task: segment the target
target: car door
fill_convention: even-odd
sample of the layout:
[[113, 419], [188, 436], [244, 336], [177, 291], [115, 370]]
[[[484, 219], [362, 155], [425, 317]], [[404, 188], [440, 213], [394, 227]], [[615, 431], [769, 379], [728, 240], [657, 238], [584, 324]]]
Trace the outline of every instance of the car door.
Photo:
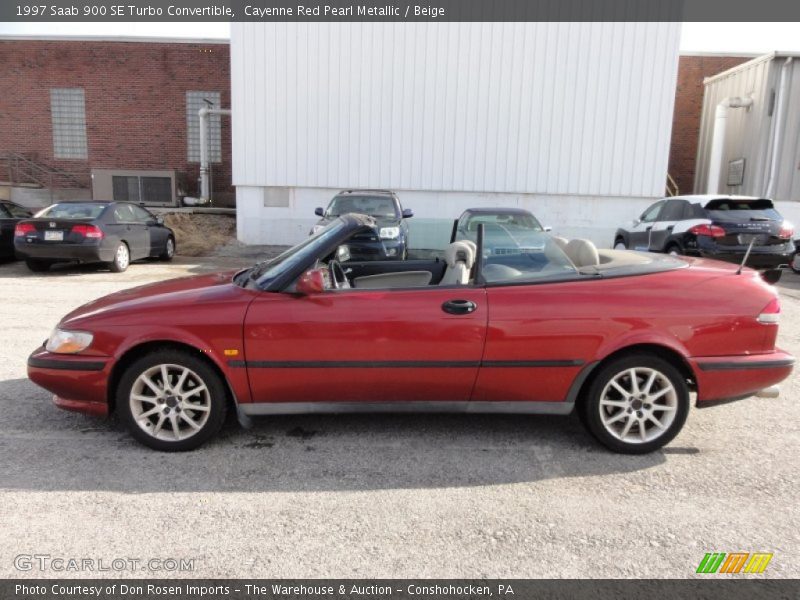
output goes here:
[[168, 232], [167, 228], [159, 223], [154, 215], [144, 208], [136, 205], [132, 205], [133, 214], [137, 222], [143, 224], [147, 241], [145, 246], [148, 250], [148, 256], [158, 256], [164, 252]]
[[629, 233], [629, 248], [634, 250], [649, 251], [650, 247], [650, 233], [665, 202], [666, 201], [662, 200], [652, 205], [645, 210], [640, 217], [634, 224]]
[[119, 238], [126, 241], [130, 249], [131, 260], [140, 259], [149, 256], [149, 249], [150, 243], [148, 234], [144, 223], [136, 219], [133, 211], [134, 205], [127, 203], [119, 203], [114, 206], [112, 220], [108, 225]]
[[649, 250], [656, 252], [665, 252], [667, 241], [671, 234], [676, 224], [683, 219], [685, 207], [689, 204], [686, 200], [680, 199], [670, 199], [666, 201], [650, 231]]
[[[357, 402], [468, 402], [476, 379], [484, 342], [488, 312], [485, 289], [470, 287], [429, 287], [416, 289], [343, 290], [305, 296], [280, 292], [263, 292], [249, 307], [244, 326], [244, 344], [247, 370], [254, 401], [282, 403]], [[469, 302], [476, 306], [472, 312], [453, 310]]]
[[14, 230], [16, 222], [9, 211], [5, 203], [0, 203], [0, 256], [7, 257], [13, 255], [13, 248]]

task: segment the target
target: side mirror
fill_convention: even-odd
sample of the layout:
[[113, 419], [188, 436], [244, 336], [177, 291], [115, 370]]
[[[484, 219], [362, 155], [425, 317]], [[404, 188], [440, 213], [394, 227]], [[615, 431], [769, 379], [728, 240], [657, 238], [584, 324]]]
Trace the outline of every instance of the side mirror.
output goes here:
[[325, 216], [324, 215], [324, 210], [322, 207], [319, 207], [315, 208], [315, 215], [321, 217]]
[[297, 293], [304, 295], [312, 295], [322, 293], [325, 291], [325, 286], [323, 273], [325, 269], [313, 269], [304, 273], [297, 282], [295, 287]]
[[411, 209], [406, 209], [408, 208], [402, 210], [402, 218], [410, 218], [414, 216], [413, 210]]
[[553, 229], [552, 226], [543, 226], [544, 232], [552, 232]]

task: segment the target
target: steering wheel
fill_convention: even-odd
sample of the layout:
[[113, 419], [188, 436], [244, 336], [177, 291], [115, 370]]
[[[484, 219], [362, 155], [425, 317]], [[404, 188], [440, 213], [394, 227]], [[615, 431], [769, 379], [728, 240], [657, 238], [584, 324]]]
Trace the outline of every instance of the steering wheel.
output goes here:
[[340, 263], [336, 259], [331, 259], [328, 264], [329, 277], [332, 288], [336, 290], [341, 289], [350, 289], [350, 284]]

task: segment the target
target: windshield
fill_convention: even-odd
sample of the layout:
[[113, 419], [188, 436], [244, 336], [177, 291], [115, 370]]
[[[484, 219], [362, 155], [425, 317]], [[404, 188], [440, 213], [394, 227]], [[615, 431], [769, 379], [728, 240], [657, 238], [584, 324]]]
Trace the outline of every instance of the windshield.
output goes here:
[[[557, 279], [574, 276], [579, 272], [561, 248], [550, 235], [542, 232], [527, 232], [523, 237], [514, 238], [510, 236], [492, 243], [485, 244], [482, 274], [487, 283]], [[483, 241], [489, 242], [487, 235]]]
[[326, 216], [335, 217], [350, 213], [355, 213], [364, 214], [378, 218], [397, 218], [399, 217], [395, 200], [389, 196], [360, 196], [348, 195], [346, 196], [339, 196], [333, 199], [326, 212]]
[[318, 231], [301, 243], [287, 250], [273, 259], [255, 265], [249, 273], [249, 281], [255, 280], [258, 286], [263, 289], [278, 277], [302, 263], [311, 261], [329, 244], [331, 239], [337, 237], [346, 225], [344, 221], [337, 219]]
[[476, 232], [479, 224], [483, 223], [487, 228], [502, 229], [513, 231], [520, 231], [524, 230], [543, 231], [543, 227], [533, 215], [522, 213], [509, 213], [505, 214], [499, 214], [473, 215], [468, 218], [465, 229], [471, 232]]
[[106, 207], [106, 204], [87, 203], [63, 203], [52, 205], [44, 209], [35, 215], [36, 218], [69, 219], [94, 219], [98, 217]]

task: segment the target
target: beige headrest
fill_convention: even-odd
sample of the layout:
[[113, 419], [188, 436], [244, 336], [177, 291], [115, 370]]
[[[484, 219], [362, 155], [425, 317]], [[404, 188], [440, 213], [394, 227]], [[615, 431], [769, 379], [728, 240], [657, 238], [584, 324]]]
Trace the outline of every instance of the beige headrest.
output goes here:
[[458, 241], [450, 244], [445, 251], [445, 260], [448, 266], [452, 268], [455, 267], [457, 262], [464, 262], [467, 269], [470, 269], [474, 263], [475, 259], [475, 255], [474, 244], [467, 241]]
[[564, 250], [564, 251], [576, 267], [593, 266], [599, 264], [599, 255], [596, 247], [591, 241], [583, 239], [574, 239], [569, 241]]

